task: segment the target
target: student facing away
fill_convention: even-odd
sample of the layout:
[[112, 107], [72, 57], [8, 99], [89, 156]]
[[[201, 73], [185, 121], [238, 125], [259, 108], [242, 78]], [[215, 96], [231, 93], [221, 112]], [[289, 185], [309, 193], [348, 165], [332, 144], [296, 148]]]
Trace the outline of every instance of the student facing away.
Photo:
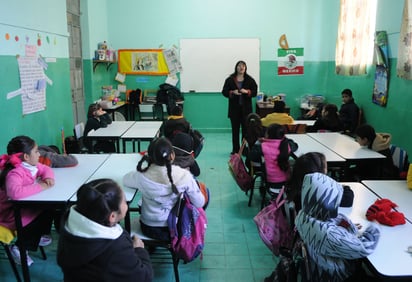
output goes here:
[[281, 125], [292, 124], [293, 124], [294, 120], [289, 114], [285, 112], [285, 108], [286, 108], [285, 102], [280, 100], [276, 100], [274, 103], [274, 112], [269, 114], [261, 119], [263, 127], [267, 127], [272, 124], [276, 123]]
[[190, 124], [183, 115], [183, 110], [181, 106], [177, 105], [176, 105], [171, 109], [171, 114], [168, 118], [168, 119], [164, 121], [160, 130], [163, 134], [166, 137], [170, 139], [168, 140], [172, 140], [174, 135], [179, 132], [188, 133], [191, 128]]
[[[11, 139], [7, 146], [7, 154], [0, 156], [0, 225], [4, 226], [16, 232], [13, 204], [8, 199], [18, 200], [41, 192], [54, 186], [54, 174], [51, 168], [38, 162], [40, 154], [37, 145], [34, 140], [27, 136], [18, 136]], [[23, 231], [26, 235], [23, 242], [19, 236], [15, 244], [11, 246], [10, 250], [16, 262], [20, 264], [20, 253], [19, 248], [23, 243], [29, 251], [35, 251], [39, 245], [45, 246], [51, 243], [51, 238], [43, 235], [50, 234], [53, 215], [52, 211], [45, 210], [38, 208], [37, 209], [21, 208], [21, 219], [23, 227]], [[27, 255], [27, 264], [30, 266], [34, 261]]]
[[125, 217], [128, 208], [123, 191], [116, 182], [110, 179], [96, 179], [81, 186], [77, 192], [77, 203], [68, 210], [63, 219], [63, 230], [60, 235], [57, 253], [57, 263], [62, 269], [65, 282], [90, 281], [133, 281], [150, 282], [153, 278], [153, 272], [148, 252], [144, 248], [144, 243], [136, 236], [132, 237], [117, 223]]

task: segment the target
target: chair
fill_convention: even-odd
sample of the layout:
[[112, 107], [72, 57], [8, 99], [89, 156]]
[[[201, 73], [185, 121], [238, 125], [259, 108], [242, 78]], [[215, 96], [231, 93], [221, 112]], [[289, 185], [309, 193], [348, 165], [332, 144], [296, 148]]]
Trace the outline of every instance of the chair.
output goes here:
[[302, 134], [306, 133], [307, 125], [308, 124], [289, 124], [285, 125], [285, 133], [294, 134]]
[[399, 172], [398, 178], [402, 179], [406, 179], [407, 172], [409, 167], [409, 163], [407, 151], [395, 145], [390, 144], [390, 149], [394, 165], [396, 166]]
[[[171, 245], [171, 242], [167, 241], [158, 240], [153, 238], [148, 237], [142, 233], [139, 217], [138, 219], [137, 217], [133, 219], [131, 227], [131, 236], [136, 235], [145, 243], [145, 247], [154, 248], [161, 248], [167, 250], [171, 255], [174, 272], [175, 280], [177, 282], [179, 282], [179, 273], [178, 269], [179, 259], [174, 252]], [[161, 253], [152, 253], [151, 256], [152, 262], [164, 263], [165, 259], [164, 255]]]
[[84, 130], [85, 126], [83, 122], [79, 122], [81, 123], [76, 124], [74, 128], [74, 135], [78, 143], [79, 149], [79, 153], [83, 153], [84, 154], [88, 153], [88, 149], [85, 147], [83, 142], [84, 136]]
[[21, 279], [14, 260], [9, 249], [9, 246], [11, 243], [15, 238], [15, 236], [13, 232], [9, 229], [3, 226], [0, 226], [0, 244], [4, 249], [6, 253], [8, 259], [15, 275], [17, 281], [21, 281]]
[[258, 188], [262, 197], [264, 197], [265, 185], [266, 180], [264, 170], [264, 163], [250, 162], [250, 164], [251, 168], [249, 172], [253, 179], [252, 186], [245, 194], [250, 193], [249, 196], [248, 207], [250, 207], [252, 201], [255, 188]]

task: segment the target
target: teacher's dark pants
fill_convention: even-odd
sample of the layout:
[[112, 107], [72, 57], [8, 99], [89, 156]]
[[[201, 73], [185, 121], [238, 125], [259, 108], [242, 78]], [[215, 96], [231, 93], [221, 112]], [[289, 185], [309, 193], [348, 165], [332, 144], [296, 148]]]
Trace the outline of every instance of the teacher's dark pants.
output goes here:
[[240, 127], [242, 127], [242, 140], [246, 135], [246, 126], [245, 121], [247, 114], [242, 112], [243, 111], [239, 111], [236, 115], [233, 115], [230, 117], [232, 130], [232, 152], [236, 153], [239, 151], [240, 147], [239, 137], [240, 131]]

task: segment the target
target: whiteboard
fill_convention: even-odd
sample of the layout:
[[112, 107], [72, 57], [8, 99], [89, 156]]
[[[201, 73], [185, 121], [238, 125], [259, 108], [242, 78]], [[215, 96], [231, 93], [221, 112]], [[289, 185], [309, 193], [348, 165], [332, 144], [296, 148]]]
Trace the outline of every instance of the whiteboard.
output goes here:
[[247, 73], [254, 78], [259, 87], [260, 81], [260, 40], [256, 38], [245, 38], [223, 39], [216, 38], [214, 39], [180, 39], [180, 57], [182, 68], [180, 75], [180, 87], [182, 92], [221, 92], [225, 80], [235, 69], [235, 64], [240, 60], [246, 61], [247, 67]]

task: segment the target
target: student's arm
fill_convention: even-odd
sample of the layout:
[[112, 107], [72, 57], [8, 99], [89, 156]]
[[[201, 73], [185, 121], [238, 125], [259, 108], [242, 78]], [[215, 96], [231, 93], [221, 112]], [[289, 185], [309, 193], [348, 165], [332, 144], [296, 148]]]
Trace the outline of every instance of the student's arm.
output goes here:
[[[7, 174], [6, 179], [6, 188], [8, 197], [14, 200], [18, 200], [38, 193], [43, 191], [43, 187], [39, 183], [35, 182], [30, 184], [26, 184], [27, 180], [26, 178], [28, 177], [27, 173], [22, 170], [18, 169], [13, 169]], [[26, 181], [23, 180], [26, 179]]]
[[294, 143], [294, 140], [287, 138], [290, 150], [290, 153], [294, 152], [298, 149], [298, 145], [295, 141]]
[[138, 172], [136, 171], [132, 171], [123, 176], [123, 184], [128, 187], [138, 189]]

